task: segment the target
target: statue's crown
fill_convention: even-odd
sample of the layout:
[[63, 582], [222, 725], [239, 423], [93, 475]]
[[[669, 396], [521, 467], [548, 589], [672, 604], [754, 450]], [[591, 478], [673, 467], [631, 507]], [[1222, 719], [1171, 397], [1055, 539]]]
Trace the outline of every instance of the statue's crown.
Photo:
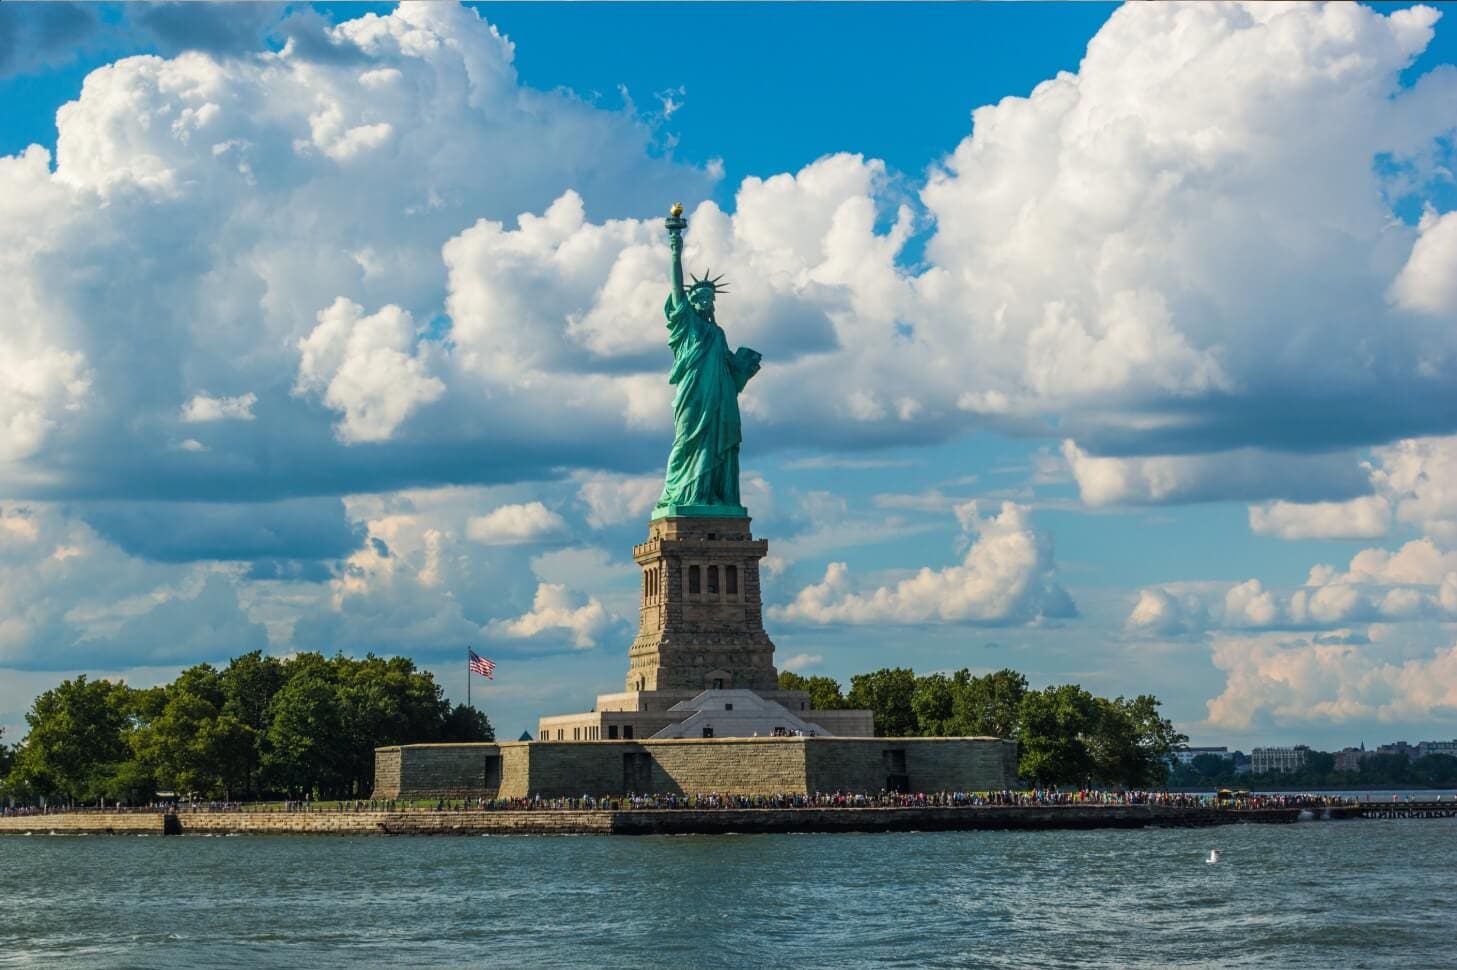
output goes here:
[[714, 278], [710, 278], [711, 270], [709, 270], [702, 279], [693, 275], [689, 290], [696, 290], [702, 288], [706, 288], [711, 290], [716, 294], [728, 292], [725, 284], [720, 284], [723, 279], [723, 274]]

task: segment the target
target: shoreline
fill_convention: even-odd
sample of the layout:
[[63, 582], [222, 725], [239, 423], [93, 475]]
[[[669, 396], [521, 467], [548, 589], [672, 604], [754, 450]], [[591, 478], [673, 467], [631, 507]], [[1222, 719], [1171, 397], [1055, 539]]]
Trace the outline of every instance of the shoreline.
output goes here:
[[645, 835], [779, 834], [790, 833], [1047, 830], [1127, 828], [1207, 827], [1231, 824], [1290, 824], [1307, 821], [1351, 821], [1370, 818], [1457, 818], [1457, 802], [1374, 803], [1313, 808], [1191, 808], [1148, 805], [1112, 805], [810, 808], [650, 809], [443, 810], [280, 812], [85, 812], [0, 818], [0, 834], [269, 835]]

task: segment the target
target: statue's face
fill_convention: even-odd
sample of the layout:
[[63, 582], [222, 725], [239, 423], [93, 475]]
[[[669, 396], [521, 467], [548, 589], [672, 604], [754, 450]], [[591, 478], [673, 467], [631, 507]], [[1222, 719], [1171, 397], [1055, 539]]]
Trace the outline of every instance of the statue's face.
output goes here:
[[689, 295], [689, 300], [693, 307], [701, 314], [711, 313], [714, 306], [714, 291], [707, 287], [696, 287]]

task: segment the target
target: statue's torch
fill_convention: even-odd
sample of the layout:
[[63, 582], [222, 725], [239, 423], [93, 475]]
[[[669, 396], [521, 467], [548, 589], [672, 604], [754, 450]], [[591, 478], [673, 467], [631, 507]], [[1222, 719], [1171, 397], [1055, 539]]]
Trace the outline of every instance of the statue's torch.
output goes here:
[[687, 228], [687, 221], [683, 217], [683, 207], [681, 203], [674, 203], [670, 210], [669, 216], [665, 221], [665, 225], [670, 234], [680, 234]]

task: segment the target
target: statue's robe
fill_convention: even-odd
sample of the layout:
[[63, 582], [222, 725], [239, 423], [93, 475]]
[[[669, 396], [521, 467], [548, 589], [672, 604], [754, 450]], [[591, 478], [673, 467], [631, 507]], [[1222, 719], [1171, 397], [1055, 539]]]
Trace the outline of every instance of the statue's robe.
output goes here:
[[[688, 301], [676, 306], [670, 294], [664, 309], [674, 361], [669, 380], [677, 388], [674, 401], [675, 435], [667, 466], [664, 489], [654, 514], [672, 514], [673, 506], [724, 507], [723, 514], [741, 514], [739, 487], [739, 453], [742, 437], [741, 421], [737, 396], [759, 368], [759, 355], [746, 347], [731, 355], [723, 329], [700, 315]], [[712, 514], [707, 507], [699, 514]]]

